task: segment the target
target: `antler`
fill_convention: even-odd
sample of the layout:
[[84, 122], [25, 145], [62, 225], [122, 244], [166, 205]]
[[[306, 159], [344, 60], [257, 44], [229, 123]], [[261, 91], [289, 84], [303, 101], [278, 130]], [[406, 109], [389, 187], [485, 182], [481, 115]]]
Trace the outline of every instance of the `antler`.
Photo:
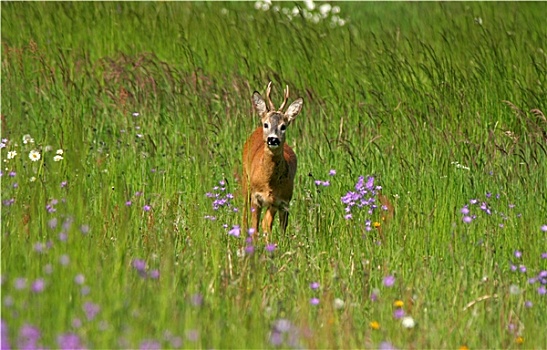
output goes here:
[[271, 111], [275, 111], [275, 109], [274, 105], [271, 100], [270, 96], [271, 90], [271, 86], [272, 82], [270, 81], [267, 87], [266, 92], [267, 101], [269, 106], [269, 110]]
[[284, 97], [284, 100], [280, 107], [279, 106], [279, 111], [282, 111], [284, 108], [287, 102], [289, 95], [289, 87], [287, 84]]

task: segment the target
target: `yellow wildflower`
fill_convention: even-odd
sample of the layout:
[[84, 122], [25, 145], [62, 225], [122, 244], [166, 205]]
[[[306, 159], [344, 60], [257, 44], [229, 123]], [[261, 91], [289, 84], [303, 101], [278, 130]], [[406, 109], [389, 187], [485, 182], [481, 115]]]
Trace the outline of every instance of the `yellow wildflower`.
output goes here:
[[404, 306], [404, 302], [401, 300], [396, 300], [393, 305], [398, 308], [402, 308]]

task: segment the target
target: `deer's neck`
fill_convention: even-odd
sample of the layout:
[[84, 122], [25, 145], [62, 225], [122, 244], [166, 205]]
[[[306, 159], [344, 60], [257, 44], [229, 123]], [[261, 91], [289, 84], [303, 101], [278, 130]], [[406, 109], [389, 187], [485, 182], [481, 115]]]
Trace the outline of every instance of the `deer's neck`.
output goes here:
[[270, 175], [274, 175], [282, 176], [288, 172], [288, 165], [286, 160], [284, 157], [283, 144], [277, 152], [273, 152], [266, 146], [265, 146], [263, 154], [262, 164], [263, 170], [266, 174]]

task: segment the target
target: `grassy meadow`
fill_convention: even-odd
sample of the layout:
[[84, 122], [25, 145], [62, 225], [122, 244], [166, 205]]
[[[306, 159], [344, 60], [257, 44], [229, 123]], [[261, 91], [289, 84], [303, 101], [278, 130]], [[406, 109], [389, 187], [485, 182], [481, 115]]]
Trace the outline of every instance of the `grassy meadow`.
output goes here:
[[[1, 9], [1, 165], [1, 349], [76, 348], [347, 348], [410, 349], [547, 348], [547, 39], [545, 2], [414, 2], [309, 3], [282, 2], [3, 2]], [[253, 240], [240, 227], [243, 202], [238, 181], [243, 143], [260, 122], [249, 101], [254, 89], [263, 94], [269, 81], [273, 83], [272, 100], [279, 105], [284, 85], [290, 86], [290, 101], [302, 96], [304, 109], [287, 130], [287, 140], [298, 156], [298, 170], [287, 233], [281, 234], [275, 221], [273, 234]], [[377, 199], [379, 187], [395, 208], [393, 217], [386, 216]]]

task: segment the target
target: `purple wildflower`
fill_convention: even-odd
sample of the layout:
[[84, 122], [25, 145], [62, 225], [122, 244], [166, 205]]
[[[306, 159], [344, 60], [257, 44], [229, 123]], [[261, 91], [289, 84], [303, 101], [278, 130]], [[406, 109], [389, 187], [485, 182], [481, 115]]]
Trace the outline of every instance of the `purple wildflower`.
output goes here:
[[245, 249], [245, 253], [246, 255], [250, 255], [254, 253], [255, 249], [253, 245], [251, 244], [247, 244], [249, 245], [246, 245]]
[[542, 230], [540, 231], [547, 232], [547, 225], [542, 225], [540, 229]]
[[471, 223], [473, 219], [471, 218], [473, 217], [468, 216], [464, 216], [462, 219], [463, 222], [466, 223]]
[[320, 301], [319, 299], [314, 297], [315, 298], [311, 298], [310, 300], [310, 304], [313, 305], [317, 305], [321, 302]]
[[397, 350], [397, 348], [392, 344], [386, 341], [382, 342], [378, 345], [378, 350]]
[[86, 224], [84, 224], [80, 226], [80, 230], [83, 235], [88, 234], [90, 230], [90, 226]]
[[203, 303], [203, 296], [197, 292], [190, 297], [190, 301], [192, 305], [198, 307], [202, 305]]
[[265, 246], [265, 250], [270, 253], [272, 253], [274, 250], [275, 252], [276, 246], [277, 248], [276, 244], [274, 244], [270, 243]]
[[26, 288], [27, 284], [27, 279], [23, 277], [19, 277], [21, 278], [16, 278], [14, 282], [14, 288], [17, 290], [21, 290]]
[[41, 336], [39, 329], [33, 326], [28, 324], [24, 324], [19, 330], [19, 335], [17, 341], [17, 348], [24, 349], [34, 349], [38, 348], [38, 341]]
[[159, 270], [155, 269], [153, 271], [152, 269], [149, 273], [150, 278], [154, 279], [158, 279], [160, 277], [160, 273]]
[[64, 266], [67, 266], [69, 264], [70, 260], [69, 256], [65, 254], [61, 255], [59, 259], [59, 263]]
[[372, 290], [370, 297], [371, 301], [375, 302], [378, 301], [379, 297], [379, 293], [380, 293], [378, 289], [376, 288]]
[[543, 295], [547, 294], [547, 290], [546, 286], [542, 285], [543, 286], [539, 286], [537, 289], [538, 294]]
[[135, 259], [132, 261], [132, 265], [137, 271], [142, 272], [144, 272], [146, 269], [146, 263], [144, 260], [140, 259]]
[[94, 319], [96, 315], [100, 312], [100, 306], [92, 302], [86, 302], [85, 304], [84, 302], [83, 309], [84, 311], [88, 320], [90, 321]]
[[174, 336], [169, 339], [169, 343], [170, 342], [172, 348], [181, 348], [183, 342], [181, 337], [177, 336]]
[[48, 226], [50, 229], [54, 229], [56, 228], [58, 223], [58, 219], [54, 217], [55, 218], [50, 219], [48, 222]]
[[384, 276], [383, 282], [384, 286], [388, 287], [392, 287], [394, 285], [395, 281], [396, 280], [394, 276], [390, 275], [385, 277]]
[[76, 329], [81, 327], [83, 323], [82, 323], [81, 319], [77, 318], [74, 318], [72, 321], [72, 327]]
[[465, 205], [460, 211], [461, 213], [465, 215], [469, 214], [470, 211], [467, 205]]
[[517, 250], [515, 250], [514, 255], [516, 258], [521, 258], [522, 256], [522, 252]]
[[42, 278], [37, 278], [33, 283], [31, 288], [33, 292], [37, 293], [41, 293], [45, 288], [46, 283], [45, 282]]
[[2, 350], [9, 350], [12, 348], [11, 347], [9, 343], [9, 335], [7, 323], [2, 319], [0, 322], [0, 346]]
[[147, 204], [143, 206], [143, 210], [147, 212], [151, 210], [151, 206]]
[[396, 319], [400, 319], [405, 316], [405, 313], [403, 309], [401, 308], [396, 308], [393, 313], [393, 317]]
[[85, 281], [85, 278], [83, 274], [77, 274], [74, 279], [74, 282], [79, 285], [83, 285]]
[[196, 330], [191, 329], [191, 330], [186, 331], [186, 337], [189, 341], [194, 342], [195, 342], [198, 340], [199, 336], [199, 332]]
[[59, 349], [65, 350], [81, 349], [85, 349], [85, 348], [81, 343], [79, 336], [73, 333], [66, 333], [59, 335], [57, 338], [57, 343], [59, 347]]
[[143, 341], [142, 341], [139, 347], [140, 350], [157, 350], [161, 349], [161, 344], [158, 342], [154, 340], [145, 340]]
[[239, 237], [240, 235], [240, 226], [238, 225], [234, 225], [230, 231], [229, 230], [228, 234], [235, 237]]
[[2, 202], [4, 206], [11, 206], [15, 201], [15, 199], [13, 198], [5, 200], [2, 201]]
[[310, 288], [314, 290], [317, 290], [320, 286], [321, 285], [317, 282], [314, 282], [310, 283]]
[[127, 200], [125, 203], [126, 206], [131, 206], [132, 204], [131, 200]]
[[45, 249], [45, 244], [41, 243], [42, 242], [38, 242], [34, 244], [34, 250], [39, 253], [43, 253]]
[[333, 176], [336, 175], [336, 170], [332, 169], [329, 171], [329, 176]]
[[486, 202], [482, 202], [480, 206], [480, 209], [487, 213], [489, 215], [491, 215], [491, 211]]

